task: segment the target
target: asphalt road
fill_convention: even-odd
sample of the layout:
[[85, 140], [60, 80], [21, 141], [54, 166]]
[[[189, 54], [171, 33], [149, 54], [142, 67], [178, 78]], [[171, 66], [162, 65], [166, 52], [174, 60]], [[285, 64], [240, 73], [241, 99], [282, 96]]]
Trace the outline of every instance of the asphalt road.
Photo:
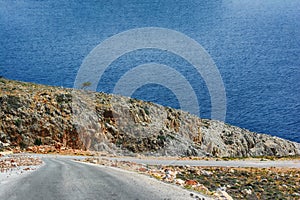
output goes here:
[[[56, 157], [43, 157], [45, 164], [34, 172], [21, 176], [9, 181], [0, 183], [0, 200], [80, 200], [154, 200], [165, 199], [184, 200], [195, 199], [190, 196], [191, 192], [180, 188], [176, 186], [160, 182], [154, 179], [137, 173], [124, 171], [124, 170], [86, 164], [72, 161], [70, 158]], [[194, 193], [200, 197], [205, 197]]]

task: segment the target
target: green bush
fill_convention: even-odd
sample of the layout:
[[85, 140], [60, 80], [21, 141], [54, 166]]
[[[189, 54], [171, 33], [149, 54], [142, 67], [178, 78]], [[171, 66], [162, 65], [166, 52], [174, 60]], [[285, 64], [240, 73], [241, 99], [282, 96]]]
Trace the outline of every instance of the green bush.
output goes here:
[[25, 149], [29, 146], [23, 142], [20, 142], [19, 145], [21, 149]]
[[17, 127], [20, 127], [22, 123], [21, 118], [20, 120], [19, 118], [15, 120], [14, 123]]
[[34, 146], [35, 145], [39, 146], [42, 145], [42, 142], [40, 138], [36, 138], [34, 142]]
[[81, 90], [82, 89], [83, 89], [87, 87], [91, 86], [92, 83], [90, 82], [85, 82], [83, 83], [82, 84]]
[[144, 110], [147, 115], [151, 114], [150, 113], [149, 108], [148, 107], [144, 107]]

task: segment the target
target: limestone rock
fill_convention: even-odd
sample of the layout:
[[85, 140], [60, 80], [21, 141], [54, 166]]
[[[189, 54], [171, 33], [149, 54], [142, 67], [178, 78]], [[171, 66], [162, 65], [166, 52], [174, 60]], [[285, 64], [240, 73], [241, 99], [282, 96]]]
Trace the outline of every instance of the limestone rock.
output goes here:
[[18, 148], [24, 149], [34, 145], [37, 141], [41, 141], [41, 145], [45, 145], [65, 147], [76, 149], [103, 150], [115, 154], [131, 155], [133, 153], [156, 156], [203, 156], [226, 157], [277, 156], [300, 155], [300, 144], [268, 135], [254, 133], [244, 129], [213, 120], [202, 119], [183, 111], [161, 106], [156, 104], [119, 96], [80, 90], [67, 89], [33, 84], [8, 80], [1, 78], [0, 91], [0, 149]]

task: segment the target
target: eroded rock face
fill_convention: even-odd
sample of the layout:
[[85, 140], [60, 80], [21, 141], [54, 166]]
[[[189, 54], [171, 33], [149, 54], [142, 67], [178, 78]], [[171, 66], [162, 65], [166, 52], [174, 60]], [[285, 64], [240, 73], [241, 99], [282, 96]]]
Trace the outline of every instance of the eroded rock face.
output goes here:
[[269, 155], [275, 156], [300, 155], [300, 145], [289, 141], [267, 135], [255, 133], [217, 121], [201, 119], [185, 112], [129, 98], [93, 92], [60, 88], [6, 80], [2, 78], [0, 82], [0, 138], [1, 144], [8, 144], [12, 148], [19, 146], [23, 148], [40, 143], [44, 145], [61, 145], [76, 149], [86, 149], [104, 151], [120, 154], [140, 153], [148, 155], [195, 156], [228, 156], [237, 157]]
[[264, 134], [260, 134], [254, 133], [244, 129], [226, 124], [221, 122], [210, 120], [202, 120], [207, 124], [201, 128], [202, 132], [205, 136], [204, 142], [211, 144], [207, 150], [207, 152], [213, 154], [211, 155], [234, 157], [264, 156], [265, 155], [276, 156], [295, 155], [299, 155], [300, 151], [299, 144], [276, 137]]

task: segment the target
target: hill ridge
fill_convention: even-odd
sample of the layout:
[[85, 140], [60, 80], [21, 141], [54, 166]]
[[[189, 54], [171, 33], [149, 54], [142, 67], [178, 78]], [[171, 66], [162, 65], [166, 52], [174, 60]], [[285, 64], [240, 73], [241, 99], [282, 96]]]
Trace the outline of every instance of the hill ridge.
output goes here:
[[80, 90], [34, 84], [0, 78], [0, 149], [18, 147], [25, 148], [36, 144], [55, 145], [68, 147], [76, 149], [86, 149], [128, 155], [136, 153], [148, 155], [167, 156], [201, 156], [234, 157], [273, 156], [283, 156], [300, 155], [300, 144], [269, 135], [256, 133], [214, 120], [202, 119], [183, 111], [161, 106], [153, 103], [116, 95]]

